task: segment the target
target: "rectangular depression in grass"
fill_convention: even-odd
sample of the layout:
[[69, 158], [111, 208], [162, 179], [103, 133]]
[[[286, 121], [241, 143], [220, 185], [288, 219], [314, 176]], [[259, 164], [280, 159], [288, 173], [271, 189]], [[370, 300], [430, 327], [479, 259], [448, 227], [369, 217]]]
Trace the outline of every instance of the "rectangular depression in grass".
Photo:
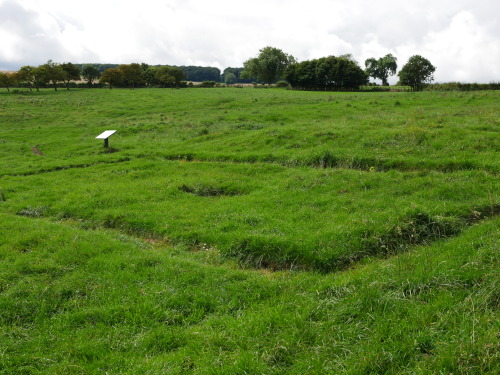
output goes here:
[[341, 268], [360, 257], [398, 251], [411, 245], [454, 234], [469, 220], [490, 215], [497, 209], [492, 198], [499, 185], [494, 176], [478, 171], [447, 172], [372, 172], [338, 169], [289, 168], [272, 164], [244, 164], [151, 160], [141, 160], [69, 169], [28, 176], [6, 176], [2, 182], [6, 200], [2, 206], [3, 210], [26, 216], [40, 216], [81, 220], [85, 225], [111, 227], [145, 236], [165, 237], [176, 243], [183, 243], [195, 248], [201, 248], [203, 243], [216, 248], [224, 255], [234, 257], [253, 265], [278, 268], [293, 267], [332, 270]]

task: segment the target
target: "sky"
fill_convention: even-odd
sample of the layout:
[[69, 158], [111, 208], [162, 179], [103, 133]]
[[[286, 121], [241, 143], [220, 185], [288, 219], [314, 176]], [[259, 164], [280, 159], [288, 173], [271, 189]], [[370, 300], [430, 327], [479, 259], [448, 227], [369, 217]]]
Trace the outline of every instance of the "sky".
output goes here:
[[[114, 0], [0, 0], [0, 70], [17, 70], [24, 65], [39, 65], [48, 61], [82, 63], [121, 63], [144, 62], [150, 64], [212, 66], [222, 69], [243, 66], [243, 62], [258, 55], [260, 49], [267, 46], [277, 47], [301, 61], [333, 55], [351, 54], [364, 69], [364, 60], [371, 57], [378, 58], [390, 53], [396, 57], [400, 69], [412, 55], [423, 55], [436, 67], [435, 82], [500, 82], [500, 0], [308, 0], [231, 0], [142, 0], [138, 1]], [[392, 77], [388, 82], [395, 83], [398, 77]]]

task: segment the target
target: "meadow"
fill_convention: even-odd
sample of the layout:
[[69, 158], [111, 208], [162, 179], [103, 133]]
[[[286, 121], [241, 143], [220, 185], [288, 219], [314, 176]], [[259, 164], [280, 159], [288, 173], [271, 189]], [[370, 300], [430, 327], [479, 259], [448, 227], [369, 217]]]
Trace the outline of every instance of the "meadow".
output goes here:
[[[0, 374], [170, 373], [221, 374], [495, 373], [499, 369], [498, 320], [498, 219], [500, 91], [340, 93], [245, 88], [194, 89], [85, 90], [0, 93]], [[95, 136], [108, 129], [117, 129], [107, 150]]]

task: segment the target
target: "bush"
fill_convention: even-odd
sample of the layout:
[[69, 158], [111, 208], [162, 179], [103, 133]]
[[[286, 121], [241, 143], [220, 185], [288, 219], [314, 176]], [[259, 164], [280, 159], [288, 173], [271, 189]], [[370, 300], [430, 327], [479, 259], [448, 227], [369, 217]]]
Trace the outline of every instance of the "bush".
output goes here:
[[279, 81], [274, 85], [278, 88], [288, 88], [290, 87], [289, 83], [283, 80]]
[[368, 86], [360, 86], [360, 91], [380, 92], [385, 92], [390, 91], [391, 87], [389, 86], [370, 85], [366, 85]]
[[485, 84], [473, 83], [447, 82], [449, 83], [431, 84], [426, 86], [425, 90], [428, 91], [469, 91], [490, 90], [500, 90], [500, 82], [494, 83]]
[[217, 82], [213, 81], [203, 81], [200, 85], [200, 87], [208, 88], [212, 88], [216, 86], [217, 84]]

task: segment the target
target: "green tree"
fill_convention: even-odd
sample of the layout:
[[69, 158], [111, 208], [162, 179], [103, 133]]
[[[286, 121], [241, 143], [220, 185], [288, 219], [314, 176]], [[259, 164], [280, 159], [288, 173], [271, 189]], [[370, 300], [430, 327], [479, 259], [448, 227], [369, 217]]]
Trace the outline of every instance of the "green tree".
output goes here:
[[389, 86], [388, 80], [388, 76], [396, 74], [397, 66], [397, 58], [390, 54], [388, 54], [383, 57], [378, 59], [370, 58], [365, 61], [365, 71], [367, 75], [373, 77], [373, 78], [382, 80], [382, 84], [385, 86]]
[[360, 65], [359, 64], [352, 54], [351, 53], [340, 55], [337, 57], [343, 59], [348, 60], [356, 64], [356, 65]]
[[254, 78], [259, 81], [269, 84], [273, 83], [282, 78], [287, 67], [296, 62], [296, 59], [292, 56], [285, 53], [281, 50], [273, 47], [267, 47], [261, 48], [259, 55], [244, 62], [244, 70], [242, 73], [242, 78]]
[[136, 63], [129, 64], [123, 64], [117, 67], [122, 71], [123, 75], [124, 84], [128, 86], [131, 89], [135, 89], [136, 86], [144, 83], [142, 76], [143, 69], [140, 64]]
[[413, 91], [418, 91], [422, 90], [425, 83], [431, 83], [434, 79], [433, 75], [436, 69], [430, 62], [429, 60], [419, 55], [413, 55], [408, 61], [402, 68], [398, 75], [400, 79], [401, 84], [410, 86]]
[[160, 85], [160, 83], [156, 77], [156, 73], [158, 69], [158, 67], [154, 67], [150, 66], [142, 72], [142, 77], [146, 85], [151, 86], [156, 86]]
[[40, 73], [40, 77], [41, 82], [45, 83], [49, 83], [53, 85], [55, 91], [57, 91], [57, 83], [65, 80], [66, 76], [66, 72], [62, 69], [61, 65], [51, 60], [50, 59], [47, 63], [42, 65], [37, 68]]
[[9, 90], [10, 92], [10, 87], [12, 87], [15, 83], [17, 79], [16, 74], [14, 73], [0, 72], [0, 85], [6, 88], [8, 92]]
[[311, 60], [289, 65], [287, 68], [284, 75], [285, 80], [288, 81], [293, 88], [309, 90], [315, 89], [317, 85], [316, 78], [316, 68], [318, 60]]
[[65, 73], [65, 75], [63, 80], [66, 85], [68, 91], [70, 89], [69, 85], [71, 81], [76, 81], [80, 80], [80, 76], [81, 72], [79, 67], [76, 65], [69, 62], [61, 64], [61, 67]]
[[36, 88], [37, 92], [45, 80], [45, 70], [39, 67], [35, 67], [28, 65], [22, 67], [17, 73], [18, 81], [26, 83], [32, 92], [32, 87]]
[[190, 81], [202, 82], [207, 80], [211, 80], [219, 82], [221, 74], [220, 69], [213, 67], [186, 66], [177, 67], [182, 70], [186, 77], [183, 79]]
[[237, 82], [237, 79], [235, 74], [230, 72], [225, 74], [225, 83], [228, 84], [233, 84]]
[[111, 90], [113, 86], [114, 86], [122, 84], [124, 80], [124, 75], [123, 71], [117, 68], [107, 68], [102, 74], [100, 78], [100, 81], [104, 83], [108, 83]]
[[28, 85], [28, 86], [31, 92], [32, 90], [32, 79], [34, 66], [25, 66], [21, 67], [19, 71], [16, 72], [17, 76], [18, 82], [24, 83]]
[[158, 81], [163, 87], [167, 86], [173, 88], [178, 87], [181, 81], [185, 79], [185, 75], [182, 69], [176, 67], [170, 66], [162, 66], [156, 69], [155, 77]]
[[89, 87], [91, 87], [94, 81], [98, 80], [100, 78], [101, 74], [99, 70], [95, 65], [91, 64], [88, 64], [83, 66], [81, 76], [86, 80]]
[[244, 79], [241, 77], [241, 73], [245, 70], [244, 69], [243, 67], [235, 68], [229, 67], [225, 69], [224, 68], [223, 74], [224, 82], [226, 81], [225, 78], [229, 73], [230, 73], [234, 74], [236, 78], [236, 82], [234, 83], [251, 83], [252, 81], [252, 79]]
[[330, 56], [318, 59], [311, 60], [293, 64], [288, 67], [285, 73], [285, 79], [295, 88], [309, 90], [348, 90], [357, 89], [368, 81], [365, 73], [352, 58]]

